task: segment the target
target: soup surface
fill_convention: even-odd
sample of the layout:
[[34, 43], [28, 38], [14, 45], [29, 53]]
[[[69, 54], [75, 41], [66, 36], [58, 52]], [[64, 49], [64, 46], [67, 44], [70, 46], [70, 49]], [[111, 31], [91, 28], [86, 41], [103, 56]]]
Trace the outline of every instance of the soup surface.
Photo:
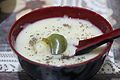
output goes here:
[[[31, 24], [27, 25], [19, 34], [16, 40], [16, 44], [15, 46], [17, 51], [23, 56], [29, 59], [30, 60], [40, 63], [45, 64], [57, 66], [69, 65], [74, 64], [80, 63], [88, 60], [93, 58], [97, 56], [101, 50], [106, 46], [104, 45], [103, 45], [97, 48], [88, 54], [84, 54], [79, 56], [76, 56], [72, 58], [67, 59], [61, 58], [65, 55], [70, 55], [68, 56], [75, 54], [76, 47], [73, 45], [78, 45], [79, 40], [82, 40], [90, 38], [103, 34], [100, 30], [88, 21], [84, 20], [68, 18], [68, 17], [59, 17], [55, 18], [52, 18], [41, 20]], [[59, 55], [52, 55], [50, 51], [50, 47], [44, 42], [43, 43], [42, 39], [47, 37], [51, 35], [52, 34], [59, 34], [64, 36], [67, 41], [67, 47], [65, 51]]]

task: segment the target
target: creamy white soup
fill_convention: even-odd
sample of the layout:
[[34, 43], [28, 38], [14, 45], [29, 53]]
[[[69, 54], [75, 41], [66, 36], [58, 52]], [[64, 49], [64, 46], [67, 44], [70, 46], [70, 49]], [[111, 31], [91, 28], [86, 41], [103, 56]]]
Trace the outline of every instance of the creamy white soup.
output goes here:
[[[65, 18], [59, 17], [57, 18], [51, 18], [38, 21], [28, 25], [20, 32], [16, 40], [16, 44], [15, 46], [17, 51], [23, 56], [29, 59], [30, 60], [40, 63], [45, 64], [56, 66], [61, 66], [75, 64], [83, 62], [93, 58], [97, 56], [102, 49], [106, 46], [104, 45], [97, 48], [91, 52], [90, 53], [77, 56], [71, 57], [73, 58], [65, 59], [67, 58], [62, 58], [62, 56], [67, 55], [67, 56], [71, 56], [71, 55], [75, 54], [76, 49], [75, 45], [78, 45], [79, 40], [82, 40], [90, 38], [103, 34], [97, 27], [88, 21], [79, 19], [75, 19], [64, 17]], [[51, 35], [52, 34], [59, 34], [64, 36], [67, 41], [67, 46], [66, 50], [62, 53], [58, 55], [55, 55], [51, 54], [50, 48], [42, 39], [47, 37]], [[32, 45], [33, 44], [35, 45]]]

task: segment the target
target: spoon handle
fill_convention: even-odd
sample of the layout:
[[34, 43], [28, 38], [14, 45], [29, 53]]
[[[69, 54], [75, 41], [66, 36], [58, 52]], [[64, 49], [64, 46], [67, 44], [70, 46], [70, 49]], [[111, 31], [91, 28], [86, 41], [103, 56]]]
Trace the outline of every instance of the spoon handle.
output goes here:
[[95, 48], [107, 42], [113, 41], [113, 39], [120, 37], [120, 29], [116, 29], [116, 30], [109, 32], [99, 36], [92, 38], [84, 40], [79, 41], [79, 45], [77, 46], [75, 47], [77, 47], [76, 54], [74, 55], [78, 55], [83, 54], [89, 52]]

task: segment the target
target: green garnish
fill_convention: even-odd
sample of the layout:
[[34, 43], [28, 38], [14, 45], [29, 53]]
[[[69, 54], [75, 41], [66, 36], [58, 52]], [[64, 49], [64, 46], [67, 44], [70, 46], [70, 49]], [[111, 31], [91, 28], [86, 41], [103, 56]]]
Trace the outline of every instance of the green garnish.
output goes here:
[[66, 49], [67, 47], [67, 41], [63, 35], [57, 34], [53, 34], [49, 36], [49, 37], [41, 39], [44, 41], [44, 42], [50, 46], [51, 54], [56, 55], [63, 53]]

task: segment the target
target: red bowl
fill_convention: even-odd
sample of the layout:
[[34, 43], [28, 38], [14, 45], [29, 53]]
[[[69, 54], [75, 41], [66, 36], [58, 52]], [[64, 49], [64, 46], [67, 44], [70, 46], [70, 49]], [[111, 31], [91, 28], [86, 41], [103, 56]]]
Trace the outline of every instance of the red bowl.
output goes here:
[[[50, 65], [42, 64], [35, 62], [32, 61], [28, 59], [23, 56], [18, 52], [16, 50], [14, 45], [17, 37], [21, 30], [22, 31], [24, 29], [24, 25], [36, 22], [36, 21], [48, 18], [58, 17], [62, 17], [67, 16], [73, 18], [81, 19], [90, 21], [90, 22], [96, 26], [104, 33], [105, 33], [109, 32], [113, 30], [111, 26], [108, 21], [98, 14], [94, 12], [83, 8], [73, 7], [47, 7], [49, 8], [44, 8], [36, 10], [25, 15], [15, 22], [15, 23], [12, 27], [9, 34], [9, 43], [13, 51], [18, 55], [20, 63], [23, 69], [30, 75], [35, 79], [46, 80], [76, 80], [78, 79], [87, 80], [89, 79], [98, 72], [100, 68], [103, 63], [105, 57], [108, 53], [112, 44], [112, 42], [109, 42], [105, 48], [99, 53], [99, 55], [87, 61], [81, 63], [69, 65], [67, 66], [62, 66], [58, 67]], [[23, 27], [21, 27], [22, 25]]]

